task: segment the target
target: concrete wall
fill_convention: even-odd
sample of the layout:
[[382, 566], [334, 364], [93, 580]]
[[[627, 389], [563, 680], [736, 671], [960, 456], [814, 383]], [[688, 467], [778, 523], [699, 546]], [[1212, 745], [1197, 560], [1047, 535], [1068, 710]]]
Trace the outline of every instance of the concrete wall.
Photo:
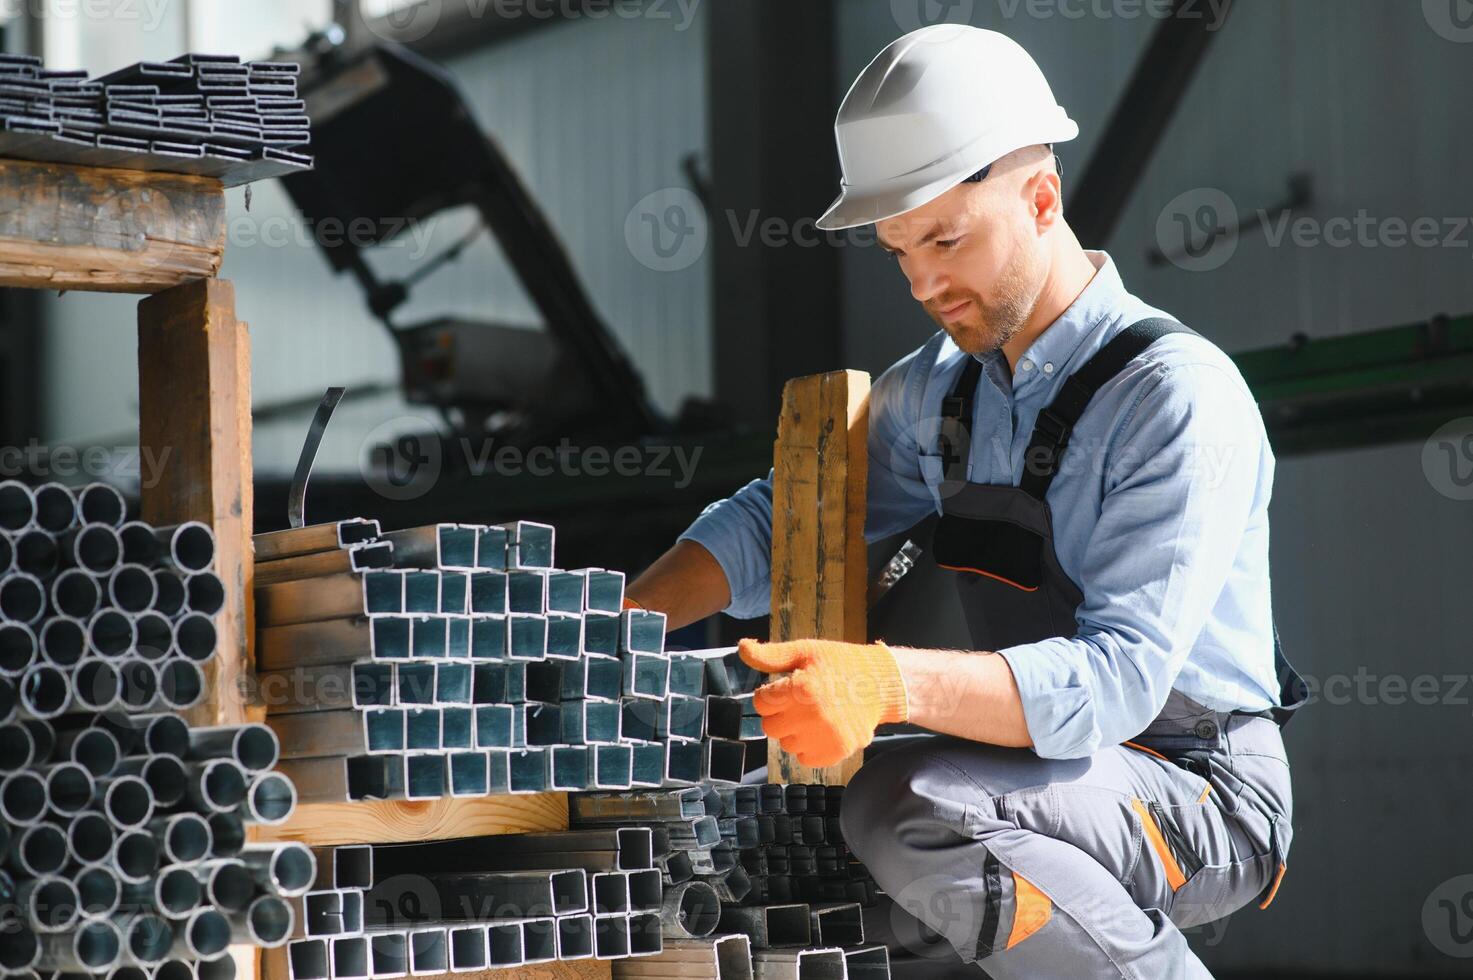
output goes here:
[[[1231, 352], [1285, 342], [1296, 330], [1325, 337], [1473, 310], [1472, 183], [1473, 137], [1464, 95], [1473, 83], [1473, 36], [1461, 43], [1433, 4], [1302, 0], [1235, 5], [1108, 246], [1132, 290], [1180, 317]], [[1437, 493], [1423, 472], [1421, 442], [1281, 460], [1272, 511], [1275, 608], [1286, 648], [1303, 672], [1329, 683], [1324, 701], [1307, 709], [1286, 734], [1296, 766], [1297, 830], [1286, 883], [1271, 911], [1246, 910], [1197, 937], [1215, 970], [1466, 976], [1467, 964], [1438, 950], [1473, 954], [1473, 941], [1458, 945], [1443, 899], [1458, 902], [1473, 884], [1448, 880], [1473, 872], [1473, 854], [1462, 828], [1470, 805], [1468, 643], [1473, 617], [1466, 595], [1473, 538], [1468, 505]], [[1040, 61], [1060, 101], [1081, 125], [1081, 139], [1061, 147], [1067, 208], [1071, 174], [1077, 176], [1153, 22], [1119, 15], [1141, 4], [1027, 3], [980, 0], [950, 7], [1018, 39]], [[1319, 221], [1365, 212], [1379, 220], [1430, 217], [1461, 239], [1451, 247], [1270, 243], [1262, 232], [1243, 235], [1234, 253], [1208, 253], [1207, 272], [1149, 265], [1159, 219], [1221, 190], [1244, 216], [1283, 199], [1289, 173], [1312, 173], [1318, 201], [1306, 214]], [[933, 332], [893, 265], [869, 248], [845, 249], [848, 366], [878, 371]], [[907, 4], [841, 4], [841, 85], [906, 27]], [[1420, 676], [1424, 694], [1419, 705], [1399, 686]]]

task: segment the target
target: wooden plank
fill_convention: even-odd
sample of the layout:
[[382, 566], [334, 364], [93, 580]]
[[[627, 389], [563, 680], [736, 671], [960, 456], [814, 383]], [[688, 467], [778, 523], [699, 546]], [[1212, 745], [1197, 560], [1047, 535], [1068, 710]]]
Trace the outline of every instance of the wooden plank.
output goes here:
[[214, 276], [221, 266], [226, 238], [226, 215], [223, 186], [216, 178], [5, 159], [0, 161], [0, 286], [154, 293], [186, 282]]
[[[866, 549], [863, 535], [866, 503], [869, 375], [855, 371], [840, 371], [794, 379], [785, 386], [774, 457], [772, 553], [771, 640], [817, 638], [866, 643]], [[775, 782], [844, 784], [860, 766], [861, 754], [822, 770], [803, 767], [773, 742], [769, 742], [769, 778]]]
[[568, 828], [567, 793], [531, 794], [439, 799], [426, 801], [397, 801], [300, 804], [291, 819], [282, 825], [253, 827], [252, 839], [258, 842], [298, 841], [312, 845], [327, 845], [410, 842], [461, 837], [557, 830]]
[[227, 281], [211, 279], [191, 282], [152, 296], [139, 304], [140, 447], [159, 463], [157, 481], [142, 487], [142, 518], [158, 525], [197, 519], [212, 526], [217, 540], [216, 572], [225, 584], [226, 604], [216, 620], [220, 651], [206, 669], [210, 698], [187, 714], [192, 725], [231, 724], [264, 717], [264, 709], [247, 707], [240, 694], [253, 666], [252, 454], [251, 449], [250, 349], [247, 325], [235, 318], [233, 285]]

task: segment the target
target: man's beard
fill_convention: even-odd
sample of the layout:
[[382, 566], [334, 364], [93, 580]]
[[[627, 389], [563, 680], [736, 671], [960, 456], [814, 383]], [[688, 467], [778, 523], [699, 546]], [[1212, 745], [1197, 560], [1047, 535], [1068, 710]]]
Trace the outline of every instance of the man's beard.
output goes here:
[[[1027, 254], [1020, 251], [1015, 259], [999, 278], [992, 301], [986, 301], [978, 294], [969, 290], [954, 292], [926, 306], [927, 312], [963, 352], [970, 354], [984, 354], [1001, 348], [1022, 330], [1037, 302], [1042, 277], [1032, 274]], [[965, 300], [970, 300], [972, 304], [961, 319], [947, 321], [939, 313]]]

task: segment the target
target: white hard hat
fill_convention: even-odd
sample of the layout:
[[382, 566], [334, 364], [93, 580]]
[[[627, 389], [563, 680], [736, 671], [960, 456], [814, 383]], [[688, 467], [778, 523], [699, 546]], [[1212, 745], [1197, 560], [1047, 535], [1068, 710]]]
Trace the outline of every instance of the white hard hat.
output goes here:
[[1066, 141], [1078, 136], [1078, 126], [1058, 104], [1040, 68], [1020, 45], [1001, 33], [964, 25], [936, 24], [907, 34], [887, 45], [859, 75], [842, 102], [834, 125], [842, 173], [841, 193], [816, 225], [822, 229], [842, 229], [883, 220], [923, 205], [1006, 154], [1026, 146]]

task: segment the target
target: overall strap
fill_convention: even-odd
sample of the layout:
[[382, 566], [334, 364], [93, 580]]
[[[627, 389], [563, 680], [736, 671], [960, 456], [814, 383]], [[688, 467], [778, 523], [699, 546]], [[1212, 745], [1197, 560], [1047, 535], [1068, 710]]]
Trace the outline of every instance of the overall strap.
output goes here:
[[1096, 392], [1160, 337], [1174, 333], [1196, 333], [1189, 328], [1168, 318], [1148, 318], [1124, 328], [1066, 380], [1054, 400], [1039, 413], [1024, 459], [1024, 469], [1019, 486], [1038, 500], [1044, 500], [1075, 426]]
[[938, 439], [938, 447], [943, 461], [943, 481], [950, 483], [966, 481], [972, 440], [970, 431], [974, 415], [975, 392], [981, 377], [982, 365], [978, 358], [968, 355], [963, 369], [949, 394], [943, 399]]

